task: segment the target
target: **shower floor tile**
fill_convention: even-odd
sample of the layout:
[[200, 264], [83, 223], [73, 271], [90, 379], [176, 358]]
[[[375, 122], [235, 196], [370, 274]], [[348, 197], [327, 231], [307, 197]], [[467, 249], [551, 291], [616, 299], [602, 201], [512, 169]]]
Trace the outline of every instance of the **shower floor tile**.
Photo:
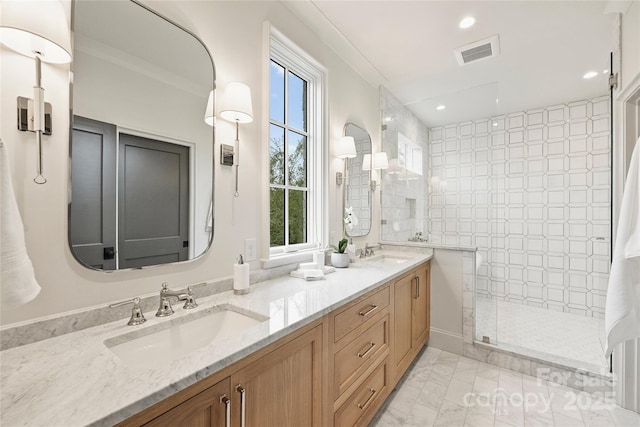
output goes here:
[[595, 373], [602, 373], [608, 369], [608, 363], [604, 356], [603, 345], [604, 324], [602, 319], [588, 317], [498, 300], [478, 296], [476, 300], [476, 338], [481, 342], [484, 335], [490, 337], [490, 343], [511, 351], [522, 352], [552, 362], [562, 363], [571, 360], [571, 367], [582, 368]]

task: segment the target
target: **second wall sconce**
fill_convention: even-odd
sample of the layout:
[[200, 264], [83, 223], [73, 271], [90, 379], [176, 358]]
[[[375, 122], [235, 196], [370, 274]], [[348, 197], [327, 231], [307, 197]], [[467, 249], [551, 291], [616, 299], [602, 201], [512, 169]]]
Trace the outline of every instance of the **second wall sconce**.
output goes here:
[[68, 64], [71, 60], [70, 32], [64, 7], [59, 0], [37, 2], [25, 1], [6, 1], [0, 2], [0, 15], [2, 19], [0, 26], [0, 42], [9, 48], [25, 56], [35, 59], [35, 85], [33, 89], [33, 99], [18, 97], [18, 130], [35, 132], [38, 152], [37, 157], [37, 175], [34, 179], [34, 183], [41, 184], [48, 182], [43, 175], [42, 133], [51, 135], [51, 105], [44, 102], [44, 89], [41, 82], [41, 61], [54, 64]]
[[234, 196], [239, 198], [238, 181], [239, 155], [239, 123], [249, 123], [253, 121], [253, 113], [250, 87], [245, 84], [237, 82], [231, 82], [226, 86], [223, 97], [221, 101], [220, 116], [224, 119], [231, 122], [235, 122], [236, 126], [235, 149], [235, 154], [229, 146], [222, 147], [227, 158], [232, 157], [235, 168], [235, 189]]
[[344, 172], [336, 172], [336, 184], [340, 186], [346, 181], [348, 158], [355, 158], [357, 155], [354, 138], [351, 136], [342, 136], [338, 142], [335, 147], [334, 153], [337, 158], [344, 159]]
[[[374, 154], [372, 159], [371, 154], [365, 154], [363, 160], [363, 170], [367, 171], [387, 169], [389, 168], [389, 163], [388, 158], [386, 152], [379, 152]], [[372, 192], [376, 190], [377, 185], [376, 180], [370, 179], [370, 187]]]

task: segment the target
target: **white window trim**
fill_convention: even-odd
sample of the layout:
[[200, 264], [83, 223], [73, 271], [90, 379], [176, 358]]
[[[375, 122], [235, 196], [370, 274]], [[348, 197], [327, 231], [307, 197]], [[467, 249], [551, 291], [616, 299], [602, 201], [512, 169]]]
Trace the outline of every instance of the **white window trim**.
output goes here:
[[[289, 246], [292, 252], [284, 252], [283, 247], [274, 248], [270, 247], [269, 158], [269, 145], [263, 142], [263, 176], [267, 184], [263, 190], [263, 228], [262, 262], [264, 268], [270, 268], [290, 263], [311, 259], [311, 253], [321, 247], [327, 246], [328, 238], [328, 99], [327, 69], [267, 22], [265, 22], [264, 33], [265, 43], [263, 47], [263, 93], [267, 94], [263, 99], [263, 110], [266, 116], [263, 122], [263, 141], [269, 141], [269, 96], [270, 90], [269, 75], [271, 58], [286, 65], [294, 65], [293, 72], [309, 82], [308, 102], [314, 114], [310, 115], [308, 121], [309, 145], [313, 144], [313, 149], [308, 151], [308, 185], [309, 189], [308, 228], [308, 237], [309, 243]], [[296, 68], [295, 65], [301, 65], [302, 69]]]

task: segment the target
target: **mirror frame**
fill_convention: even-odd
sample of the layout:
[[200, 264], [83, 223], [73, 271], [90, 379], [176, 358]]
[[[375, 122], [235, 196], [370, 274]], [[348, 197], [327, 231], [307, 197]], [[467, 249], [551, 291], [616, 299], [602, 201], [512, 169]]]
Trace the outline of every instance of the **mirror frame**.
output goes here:
[[[69, 159], [68, 170], [67, 213], [67, 245], [74, 259], [84, 268], [95, 271], [105, 273], [123, 272], [135, 270], [140, 270], [159, 267], [181, 265], [193, 262], [201, 258], [210, 250], [215, 233], [215, 156], [216, 138], [215, 125], [211, 126], [211, 141], [212, 145], [211, 172], [212, 189], [211, 194], [211, 229], [206, 248], [199, 254], [188, 260], [137, 267], [121, 268], [110, 270], [100, 269], [88, 265], [77, 257], [71, 245], [71, 215], [72, 193], [72, 142], [74, 121], [73, 96], [73, 81], [75, 61], [72, 56], [69, 72], [69, 110], [68, 147]], [[190, 35], [195, 41], [201, 45], [208, 56], [211, 63], [212, 76], [211, 89], [214, 95], [213, 100], [215, 112], [216, 76], [216, 68], [211, 52], [203, 40], [190, 30], [163, 15], [137, 0], [124, 0], [132, 3]], [[72, 50], [74, 49], [75, 39], [75, 15], [76, 5], [79, 0], [72, 0], [71, 4], [70, 33]]]
[[[370, 234], [373, 220], [373, 196], [371, 188], [371, 170], [364, 171], [360, 165], [360, 171], [364, 177], [366, 171], [367, 179], [368, 199], [369, 221], [369, 225], [367, 229], [363, 227], [358, 228], [362, 232], [355, 234], [350, 233], [353, 231], [345, 227], [345, 234], [349, 237], [364, 237]], [[364, 159], [364, 154], [370, 154], [371, 160], [372, 162], [373, 152], [373, 144], [371, 136], [367, 130], [356, 124], [348, 121], [343, 128], [343, 134], [346, 136], [350, 136], [347, 131], [350, 126], [358, 129], [367, 135], [369, 140], [369, 153], [357, 151], [358, 143], [356, 139], [356, 148], [357, 158], [362, 158], [362, 162]], [[352, 161], [355, 159], [344, 159], [348, 162], [346, 176], [347, 177], [343, 192], [343, 216], [347, 205], [349, 187], [351, 184], [351, 175]], [[359, 221], [361, 225], [361, 220], [360, 216], [356, 215]]]

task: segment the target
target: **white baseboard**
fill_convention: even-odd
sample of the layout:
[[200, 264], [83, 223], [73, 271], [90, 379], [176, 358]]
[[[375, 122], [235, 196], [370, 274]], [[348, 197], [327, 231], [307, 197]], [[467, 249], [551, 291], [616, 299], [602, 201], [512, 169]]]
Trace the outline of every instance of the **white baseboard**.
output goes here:
[[428, 343], [428, 345], [438, 349], [460, 355], [463, 353], [463, 336], [458, 334], [451, 333], [451, 332], [432, 327], [430, 330], [430, 337]]

